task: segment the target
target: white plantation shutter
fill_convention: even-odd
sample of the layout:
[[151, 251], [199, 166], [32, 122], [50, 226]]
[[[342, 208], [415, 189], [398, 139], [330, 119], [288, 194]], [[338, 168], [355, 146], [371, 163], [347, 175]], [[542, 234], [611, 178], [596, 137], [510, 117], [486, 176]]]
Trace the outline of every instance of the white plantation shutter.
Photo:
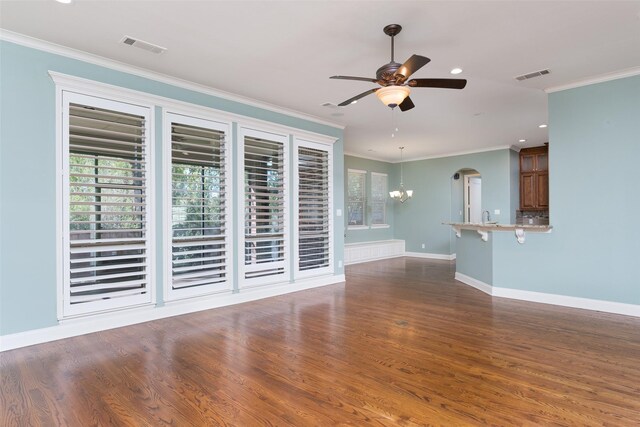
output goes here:
[[387, 225], [386, 210], [387, 202], [389, 198], [388, 187], [388, 179], [387, 174], [372, 172], [371, 177], [372, 206], [371, 221], [371, 225]]
[[150, 263], [151, 258], [149, 237], [151, 230], [148, 214], [150, 210], [150, 160], [148, 135], [150, 108], [111, 101], [65, 92], [63, 96], [63, 173], [65, 230], [63, 240], [65, 251], [63, 317], [89, 313], [151, 302]]
[[229, 250], [229, 243], [227, 177], [228, 146], [226, 141], [227, 125], [174, 114], [166, 114], [168, 124], [171, 144], [171, 213], [171, 236], [170, 273], [171, 281], [168, 291], [168, 299], [205, 294], [211, 292], [230, 289], [230, 266], [232, 255]]
[[297, 197], [296, 228], [298, 233], [297, 240], [297, 268], [298, 276], [325, 273], [331, 271], [332, 243], [331, 193], [332, 189], [331, 160], [329, 148], [322, 145], [297, 139], [296, 144], [296, 154], [297, 178], [296, 189]]
[[348, 169], [347, 202], [348, 224], [350, 226], [365, 226], [365, 208], [366, 204], [365, 193], [365, 185], [366, 171]]
[[288, 219], [286, 201], [286, 164], [287, 160], [285, 149], [286, 138], [261, 132], [245, 130], [243, 140], [243, 181], [244, 185], [243, 200], [244, 219], [242, 232], [244, 248], [243, 276], [245, 284], [260, 284], [286, 280], [288, 259], [287, 230]]

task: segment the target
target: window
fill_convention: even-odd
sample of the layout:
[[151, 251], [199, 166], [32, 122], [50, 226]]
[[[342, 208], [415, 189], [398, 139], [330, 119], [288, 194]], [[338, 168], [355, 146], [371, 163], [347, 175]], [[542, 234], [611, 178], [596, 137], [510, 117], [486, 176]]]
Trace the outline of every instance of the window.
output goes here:
[[372, 205], [371, 222], [372, 226], [381, 225], [387, 225], [386, 211], [387, 201], [389, 197], [388, 192], [388, 179], [386, 174], [371, 172], [371, 179]]
[[366, 172], [364, 171], [348, 169], [348, 174], [348, 226], [365, 226], [365, 207], [366, 203], [365, 196], [365, 184]]
[[170, 159], [170, 178], [169, 189], [170, 211], [167, 216], [170, 220], [170, 253], [167, 260], [170, 284], [167, 288], [167, 298], [171, 299], [199, 295], [212, 292], [231, 289], [230, 263], [233, 258], [230, 249], [228, 219], [229, 194], [227, 190], [228, 150], [227, 139], [228, 125], [211, 121], [169, 113], [165, 117], [166, 127], [165, 138], [171, 141], [165, 152]]
[[62, 317], [66, 317], [137, 305], [152, 302], [153, 283], [151, 279], [153, 254], [149, 237], [154, 228], [147, 213], [152, 212], [150, 186], [152, 181], [149, 137], [150, 121], [150, 108], [63, 91], [62, 149], [63, 229], [62, 243], [64, 247]]
[[288, 280], [288, 238], [286, 233], [288, 228], [287, 195], [287, 156], [286, 149], [287, 137], [243, 128], [241, 138], [242, 165], [244, 190], [242, 195], [244, 217], [242, 229], [244, 256], [242, 271], [243, 282], [248, 285], [255, 284], [264, 284]]
[[297, 181], [296, 185], [297, 201], [296, 227], [298, 232], [297, 241], [297, 272], [301, 275], [310, 275], [331, 272], [332, 241], [331, 196], [332, 191], [331, 164], [331, 153], [328, 147], [315, 143], [300, 140], [296, 140], [296, 151]]

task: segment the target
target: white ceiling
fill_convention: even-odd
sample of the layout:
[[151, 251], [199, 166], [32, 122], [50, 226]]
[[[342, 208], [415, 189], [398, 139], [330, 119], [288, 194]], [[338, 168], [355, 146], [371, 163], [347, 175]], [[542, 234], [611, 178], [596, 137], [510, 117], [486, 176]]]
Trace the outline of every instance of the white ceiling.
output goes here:
[[[404, 159], [418, 158], [504, 146], [539, 145], [547, 141], [547, 130], [537, 126], [547, 121], [547, 96], [543, 89], [570, 84], [588, 78], [640, 66], [640, 1], [247, 1], [98, 1], [76, 0], [70, 6], [51, 1], [0, 1], [0, 24], [1, 28], [311, 115], [345, 126], [345, 152], [366, 157], [398, 161], [400, 144], [405, 146]], [[337, 104], [376, 85], [364, 82], [328, 80], [334, 74], [374, 77], [376, 69], [390, 60], [390, 40], [381, 29], [392, 22], [404, 26], [396, 41], [395, 60], [401, 63], [413, 53], [431, 58], [431, 62], [414, 74], [415, 78], [451, 78], [450, 69], [459, 65], [465, 71], [457, 77], [469, 79], [465, 90], [415, 88], [410, 95], [417, 107], [405, 113], [395, 111], [399, 132], [392, 138], [392, 111], [371, 95], [348, 107], [336, 109], [320, 106], [326, 102]], [[119, 43], [125, 34], [168, 48], [159, 56]], [[515, 76], [547, 68], [552, 74], [523, 82], [515, 81]]]

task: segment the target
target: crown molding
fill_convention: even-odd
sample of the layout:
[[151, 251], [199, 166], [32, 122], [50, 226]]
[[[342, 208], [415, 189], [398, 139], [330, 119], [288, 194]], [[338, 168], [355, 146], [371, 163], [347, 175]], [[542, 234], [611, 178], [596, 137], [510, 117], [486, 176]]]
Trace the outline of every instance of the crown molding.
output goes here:
[[[417, 161], [444, 158], [457, 156], [474, 154], [493, 151], [503, 150], [507, 149], [510, 150], [514, 150], [514, 145], [501, 145], [474, 150], [470, 150], [448, 153], [437, 155], [420, 157], [418, 158], [412, 158], [410, 159], [406, 158], [402, 160], [402, 164], [410, 161]], [[388, 162], [394, 164], [401, 163], [400, 159], [395, 161]]]
[[398, 160], [390, 160], [370, 157], [347, 151], [344, 151], [344, 155], [364, 159], [378, 161], [393, 164], [403, 163], [411, 161], [417, 161], [451, 157], [463, 155], [475, 154], [485, 152], [495, 151], [507, 149], [519, 152], [521, 148], [514, 145], [502, 145], [500, 146], [496, 146], [474, 150], [469, 150], [436, 155], [413, 158], [404, 158], [402, 161]]
[[356, 157], [358, 158], [375, 161], [386, 163], [393, 163], [388, 160], [380, 158], [377, 158], [369, 156], [364, 156], [356, 153], [345, 151], [342, 153], [346, 156]]
[[202, 93], [227, 100], [285, 115], [343, 130], [345, 126], [311, 115], [253, 99], [178, 78], [96, 55], [83, 51], [60, 45], [0, 28], [0, 40], [11, 42], [19, 45], [78, 60], [122, 72], [138, 76], [184, 89]]
[[544, 90], [547, 94], [566, 90], [590, 85], [609, 81], [629, 77], [640, 75], [640, 67], [633, 67], [623, 70], [604, 74], [576, 81], [572, 83], [550, 87]]

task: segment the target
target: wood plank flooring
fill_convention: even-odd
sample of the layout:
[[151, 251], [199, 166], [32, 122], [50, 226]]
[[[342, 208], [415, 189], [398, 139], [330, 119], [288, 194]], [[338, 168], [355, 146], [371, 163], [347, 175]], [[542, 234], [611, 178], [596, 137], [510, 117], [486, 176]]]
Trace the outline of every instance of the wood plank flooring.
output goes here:
[[347, 267], [346, 283], [229, 307], [146, 323], [1, 353], [0, 416], [1, 426], [143, 426], [292, 425], [296, 426], [495, 425], [590, 425], [640, 426], [640, 319], [490, 297], [453, 279], [454, 262], [401, 258]]

